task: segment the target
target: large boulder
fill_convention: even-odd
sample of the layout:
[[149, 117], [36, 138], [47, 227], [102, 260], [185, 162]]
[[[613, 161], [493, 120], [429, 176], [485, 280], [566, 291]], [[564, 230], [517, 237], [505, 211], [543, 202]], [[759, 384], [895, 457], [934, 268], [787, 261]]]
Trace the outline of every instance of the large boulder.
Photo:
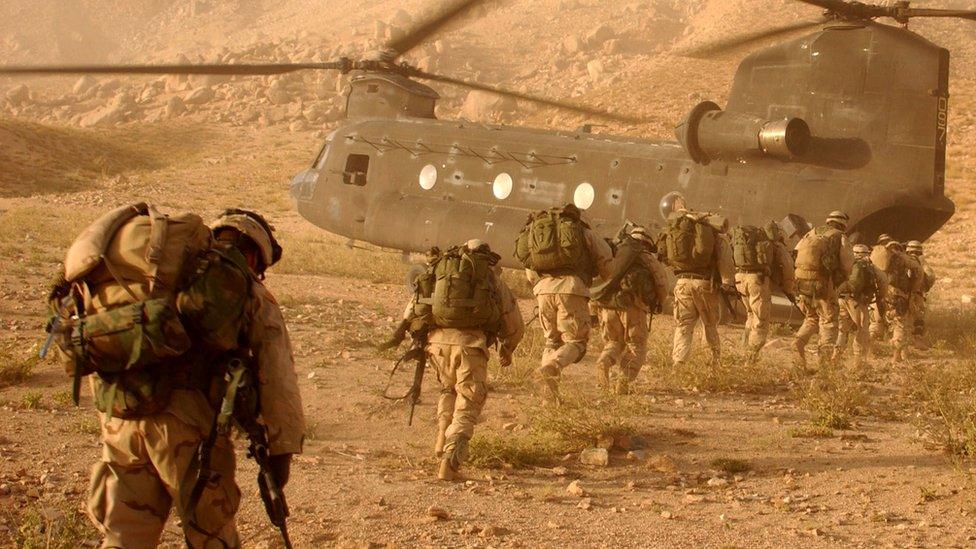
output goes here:
[[90, 91], [98, 85], [98, 81], [91, 75], [84, 75], [79, 78], [72, 87], [72, 93], [77, 96], [84, 96]]
[[193, 90], [186, 94], [183, 98], [183, 102], [188, 105], [202, 105], [210, 102], [214, 100], [215, 94], [212, 88], [208, 87], [201, 87]]
[[181, 116], [187, 112], [187, 108], [183, 100], [178, 96], [172, 96], [168, 100], [164, 110], [164, 117], [168, 119]]
[[475, 90], [468, 93], [461, 108], [461, 116], [472, 121], [495, 121], [516, 111], [518, 102], [514, 98], [479, 90]]

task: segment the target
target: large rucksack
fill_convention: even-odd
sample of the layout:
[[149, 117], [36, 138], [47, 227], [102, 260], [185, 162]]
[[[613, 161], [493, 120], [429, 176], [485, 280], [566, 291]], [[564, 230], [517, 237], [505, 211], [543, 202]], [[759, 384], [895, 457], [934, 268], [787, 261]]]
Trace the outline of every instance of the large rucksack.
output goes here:
[[[658, 304], [658, 298], [653, 274], [640, 257], [645, 245], [635, 239], [628, 236], [624, 236], [612, 243], [615, 259], [611, 275], [604, 283], [592, 289], [591, 296], [603, 307], [618, 310], [625, 310], [632, 306], [638, 299], [646, 305], [652, 311], [656, 309]], [[618, 258], [626, 262], [618, 265]]]
[[888, 276], [890, 286], [896, 290], [905, 294], [909, 294], [915, 289], [919, 274], [914, 261], [901, 252], [893, 252], [889, 250], [887, 263], [885, 267], [885, 271]]
[[239, 347], [246, 324], [252, 279], [245, 260], [235, 248], [214, 246], [208, 226], [195, 214], [165, 215], [145, 203], [115, 209], [96, 220], [76, 238], [65, 257], [63, 279], [49, 300], [54, 314], [49, 328], [65, 361], [66, 371], [75, 378], [75, 399], [82, 376], [97, 374], [95, 405], [110, 416], [135, 417], [158, 412], [167, 406], [174, 384], [191, 374], [182, 370], [183, 356], [192, 348], [216, 354]]
[[696, 273], [702, 275], [709, 275], [715, 264], [715, 249], [717, 238], [717, 230], [708, 221], [706, 217], [689, 214], [671, 217], [668, 221], [665, 239], [667, 261], [676, 273]]
[[497, 333], [501, 317], [499, 294], [491, 274], [492, 269], [500, 259], [498, 255], [487, 250], [469, 250], [463, 246], [450, 249], [439, 255], [437, 259], [417, 281], [417, 295], [415, 301], [414, 316], [422, 319], [429, 327], [465, 329], [481, 329], [490, 334]]
[[847, 282], [848, 290], [855, 300], [862, 303], [869, 302], [875, 298], [879, 287], [879, 282], [875, 268], [869, 259], [856, 260], [852, 268], [851, 274]]
[[733, 260], [737, 268], [746, 271], [767, 271], [771, 268], [772, 243], [764, 229], [753, 226], [737, 226], [732, 229], [732, 238]]
[[803, 280], [833, 280], [836, 284], [836, 278], [840, 270], [840, 251], [843, 233], [838, 230], [828, 226], [822, 226], [808, 232], [800, 241], [796, 248], [797, 254], [795, 263], [796, 269], [796, 278]]
[[582, 221], [579, 210], [572, 205], [544, 210], [531, 214], [516, 240], [515, 257], [525, 267], [541, 274], [564, 275], [574, 275], [589, 279], [594, 273], [594, 267], [585, 236], [586, 224]]

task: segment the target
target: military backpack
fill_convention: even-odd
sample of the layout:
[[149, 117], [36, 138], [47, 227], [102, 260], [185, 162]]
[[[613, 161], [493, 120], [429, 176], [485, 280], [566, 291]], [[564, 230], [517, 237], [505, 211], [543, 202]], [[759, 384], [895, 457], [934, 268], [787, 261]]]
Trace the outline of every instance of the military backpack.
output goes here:
[[685, 214], [672, 217], [668, 222], [664, 238], [667, 261], [676, 273], [693, 273], [706, 276], [710, 274], [716, 264], [715, 248], [717, 240], [717, 230], [708, 221], [707, 217], [690, 214]]
[[817, 280], [822, 281], [831, 280], [836, 283], [841, 282], [836, 279], [840, 271], [840, 255], [843, 233], [837, 229], [827, 226], [822, 226], [808, 232], [797, 245], [796, 268], [797, 278], [801, 280]]
[[902, 252], [896, 252], [888, 251], [888, 260], [884, 270], [888, 276], [890, 286], [896, 290], [905, 294], [911, 293], [915, 288], [919, 273], [914, 261]]
[[81, 378], [95, 373], [95, 405], [103, 413], [124, 418], [154, 414], [167, 406], [172, 389], [200, 372], [186, 372], [187, 354], [191, 349], [217, 354], [239, 347], [246, 325], [252, 278], [245, 259], [235, 248], [214, 246], [208, 226], [194, 214], [165, 215], [143, 202], [108, 212], [85, 229], [70, 247], [65, 258], [63, 276], [49, 297], [53, 315], [48, 327], [60, 351], [68, 374], [74, 376], [76, 403]]
[[861, 259], [854, 262], [852, 269], [851, 274], [847, 282], [847, 291], [857, 302], [864, 303], [872, 301], [876, 296], [879, 289], [879, 282], [875, 268], [870, 259]]
[[594, 275], [595, 270], [584, 231], [589, 227], [582, 221], [579, 209], [572, 205], [553, 208], [531, 214], [516, 240], [515, 257], [525, 267], [541, 274], [562, 275], [574, 275], [589, 279]]
[[765, 230], [754, 226], [737, 226], [732, 229], [732, 240], [733, 258], [736, 268], [750, 272], [769, 272], [771, 264], [772, 248], [773, 243], [769, 238]]
[[413, 316], [433, 328], [480, 329], [492, 335], [498, 331], [501, 318], [500, 298], [491, 271], [501, 258], [491, 251], [481, 249], [472, 251], [461, 245], [441, 253], [418, 280]]

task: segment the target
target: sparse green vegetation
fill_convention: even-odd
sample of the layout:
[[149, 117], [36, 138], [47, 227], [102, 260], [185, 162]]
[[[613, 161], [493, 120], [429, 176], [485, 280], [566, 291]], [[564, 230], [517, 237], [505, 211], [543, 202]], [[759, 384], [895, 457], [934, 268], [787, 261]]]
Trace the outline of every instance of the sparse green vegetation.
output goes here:
[[828, 366], [820, 369], [812, 379], [801, 385], [797, 391], [801, 406], [812, 413], [811, 421], [816, 426], [828, 429], [849, 429], [853, 417], [863, 414], [868, 401], [867, 394], [863, 384], [854, 374], [840, 366]]
[[100, 423], [97, 417], [92, 415], [85, 415], [79, 419], [75, 426], [75, 430], [79, 433], [85, 435], [96, 436], [101, 434], [101, 428]]
[[366, 280], [374, 283], [405, 284], [410, 267], [402, 261], [399, 254], [369, 246], [370, 251], [349, 247], [338, 237], [310, 227], [297, 234], [287, 233], [280, 235], [281, 244], [287, 251], [283, 254], [281, 262], [274, 268], [276, 272], [284, 274], [303, 274], [328, 275]]
[[683, 391], [713, 393], [742, 393], [765, 394], [781, 389], [796, 376], [788, 361], [769, 359], [765, 359], [753, 364], [747, 364], [744, 356], [735, 348], [726, 348], [720, 364], [712, 364], [707, 350], [700, 348], [695, 351], [688, 362], [680, 366], [673, 366], [670, 359], [671, 343], [669, 339], [657, 338], [651, 342], [644, 378], [650, 381], [650, 389], [665, 391]]
[[70, 390], [64, 390], [66, 391], [61, 391], [55, 394], [52, 398], [55, 404], [61, 407], [66, 407], [74, 405], [72, 394]]
[[14, 534], [14, 546], [24, 549], [72, 549], [85, 546], [92, 546], [96, 543], [98, 536], [88, 520], [79, 508], [65, 503], [57, 507], [44, 507], [33, 505], [17, 512], [11, 518], [16, 527]]
[[820, 425], [806, 425], [790, 428], [788, 432], [790, 436], [794, 438], [832, 438], [834, 434], [833, 430], [828, 427]]
[[961, 357], [972, 357], [976, 352], [976, 310], [972, 308], [965, 308], [951, 307], [949, 308], [934, 308], [929, 311], [926, 317], [927, 337], [935, 346], [943, 347]]
[[491, 385], [512, 388], [531, 388], [533, 372], [539, 365], [545, 345], [543, 334], [538, 321], [533, 321], [527, 327], [522, 341], [514, 353], [512, 364], [505, 368], [501, 368], [496, 357], [491, 361], [489, 368]]
[[469, 461], [474, 467], [489, 468], [497, 468], [505, 466], [520, 467], [545, 466], [553, 464], [563, 455], [576, 449], [551, 434], [530, 432], [524, 435], [507, 433], [478, 433], [472, 439], [469, 446]]
[[907, 399], [916, 412], [920, 429], [929, 443], [950, 454], [966, 458], [976, 458], [976, 361], [941, 361], [934, 363], [918, 364], [908, 371], [904, 387]]
[[21, 357], [11, 349], [7, 348], [0, 348], [0, 388], [15, 385], [23, 382], [30, 378], [38, 361], [36, 355], [32, 354], [26, 358]]
[[41, 393], [33, 391], [29, 391], [24, 394], [21, 399], [21, 406], [23, 409], [30, 410], [36, 409], [39, 407], [43, 397]]
[[731, 458], [718, 458], [713, 460], [710, 464], [712, 468], [730, 475], [739, 474], [747, 472], [753, 467], [747, 462], [742, 460]]
[[588, 399], [579, 394], [564, 399], [560, 406], [546, 406], [531, 410], [529, 414], [533, 419], [529, 430], [523, 433], [502, 434], [482, 433], [472, 438], [470, 449], [470, 462], [480, 467], [497, 467], [503, 465], [522, 467], [550, 465], [567, 453], [576, 452], [595, 445], [602, 439], [610, 438], [616, 440], [637, 434], [638, 430], [635, 419], [650, 413], [646, 405], [628, 397], [617, 397], [601, 400]]

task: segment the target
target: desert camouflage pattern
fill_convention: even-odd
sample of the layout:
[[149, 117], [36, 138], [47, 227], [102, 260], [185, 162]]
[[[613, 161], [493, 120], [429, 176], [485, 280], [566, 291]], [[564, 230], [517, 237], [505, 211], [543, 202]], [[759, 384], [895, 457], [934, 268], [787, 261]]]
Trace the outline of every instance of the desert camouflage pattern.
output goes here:
[[[449, 459], [453, 470], [458, 470], [466, 457], [467, 443], [471, 438], [488, 395], [487, 370], [489, 355], [489, 344], [488, 337], [484, 330], [469, 328], [464, 329], [434, 328], [428, 335], [427, 356], [441, 386], [437, 408], [438, 432], [434, 450], [436, 455]], [[501, 316], [497, 338], [504, 356], [511, 356], [524, 335], [524, 323], [514, 295], [493, 270], [490, 274]]]
[[[540, 366], [534, 373], [537, 390], [545, 402], [558, 401], [558, 381], [562, 370], [572, 364], [580, 361], [585, 356], [591, 328], [589, 313], [589, 286], [581, 276], [570, 275], [556, 276], [539, 274], [531, 270], [526, 270], [527, 277], [533, 288], [539, 310], [539, 318], [546, 341]], [[608, 276], [613, 256], [610, 246], [589, 229], [584, 229], [583, 233], [591, 257], [600, 276]]]
[[838, 336], [833, 357], [834, 362], [840, 364], [853, 340], [853, 353], [855, 366], [859, 367], [863, 365], [871, 352], [871, 338], [870, 328], [872, 320], [871, 300], [884, 301], [887, 297], [888, 290], [887, 277], [883, 271], [872, 264], [879, 287], [874, 295], [860, 301], [849, 296], [842, 296], [839, 300], [839, 315]]
[[[793, 343], [794, 361], [801, 366], [806, 366], [806, 347], [815, 335], [818, 336], [818, 355], [821, 365], [825, 365], [832, 359], [838, 335], [838, 327], [840, 310], [837, 290], [833, 279], [822, 272], [800, 265], [799, 260], [796, 269], [796, 285], [798, 306], [804, 316], [804, 320], [797, 332]], [[846, 280], [850, 275], [854, 261], [852, 245], [846, 235], [841, 234], [837, 260], [838, 278]], [[837, 230], [820, 228], [823, 234]], [[799, 251], [801, 242], [797, 247]]]
[[721, 317], [721, 308], [720, 284], [733, 285], [735, 280], [731, 245], [725, 234], [718, 234], [715, 243], [715, 251], [713, 255], [713, 264], [710, 269], [714, 274], [706, 279], [692, 275], [679, 275], [673, 291], [674, 297], [673, 315], [675, 322], [672, 351], [672, 360], [675, 365], [686, 363], [692, 351], [695, 327], [700, 320], [713, 361], [720, 360], [722, 351], [718, 328]]
[[[194, 458], [198, 447], [211, 428], [217, 398], [198, 389], [176, 388], [163, 411], [145, 417], [128, 419], [101, 414], [103, 455], [92, 471], [88, 513], [105, 538], [103, 547], [155, 547], [167, 517], [174, 503], [181, 514], [180, 502], [186, 498], [196, 476]], [[305, 424], [289, 338], [279, 307], [263, 284], [255, 281], [250, 307], [251, 324], [248, 334], [248, 345], [258, 372], [261, 396], [261, 421], [268, 426], [271, 455], [301, 453]], [[235, 460], [232, 441], [219, 436], [211, 465], [222, 475], [219, 483], [206, 489], [198, 507], [197, 521], [210, 536], [189, 527], [183, 516], [181, 522], [192, 547], [233, 547], [239, 546], [233, 520], [239, 505], [240, 493], [234, 481]]]
[[617, 369], [613, 373], [613, 388], [619, 394], [628, 393], [630, 383], [637, 378], [646, 361], [647, 343], [651, 317], [645, 309], [633, 304], [625, 310], [599, 308], [599, 316], [604, 342], [604, 346], [596, 362], [597, 367], [598, 383], [601, 387], [611, 388], [611, 369], [617, 365]]

